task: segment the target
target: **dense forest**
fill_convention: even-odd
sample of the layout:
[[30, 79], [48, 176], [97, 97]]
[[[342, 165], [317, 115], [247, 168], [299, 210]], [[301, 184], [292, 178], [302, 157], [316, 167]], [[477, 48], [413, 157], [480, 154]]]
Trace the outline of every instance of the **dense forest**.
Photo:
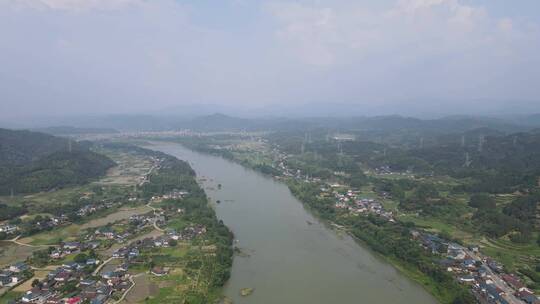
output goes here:
[[[409, 137], [415, 137], [414, 146], [407, 140], [396, 142], [387, 137], [380, 137], [378, 141], [363, 140], [361, 135], [356, 140], [340, 141], [333, 139], [331, 135], [325, 134], [320, 130], [302, 132], [294, 131], [273, 133], [266, 136], [270, 142], [281, 150], [294, 155], [303, 154], [304, 159], [310, 157], [305, 163], [316, 164], [320, 168], [326, 168], [330, 170], [345, 171], [356, 163], [361, 164], [368, 168], [388, 167], [392, 172], [410, 172], [423, 176], [446, 175], [461, 179], [466, 178], [471, 180], [462, 191], [473, 192], [505, 193], [526, 190], [537, 186], [540, 173], [540, 133], [534, 131], [506, 134], [490, 129], [484, 128], [425, 137], [408, 133]], [[349, 131], [354, 134], [354, 130]]]
[[66, 139], [35, 132], [0, 129], [0, 195], [46, 191], [71, 185], [83, 184], [98, 176], [105, 174], [108, 169], [114, 166], [114, 162], [105, 156], [91, 151], [88, 144], [71, 142]]
[[[286, 162], [289, 168], [303, 172], [313, 177], [336, 179], [336, 172], [342, 172], [341, 178], [346, 184], [356, 187], [371, 185], [377, 193], [387, 193], [396, 202], [399, 211], [436, 221], [447, 223], [464, 230], [498, 239], [504, 238], [521, 245], [540, 243], [540, 237], [537, 232], [540, 228], [540, 132], [534, 131], [507, 134], [494, 130], [483, 128], [425, 137], [414, 134], [408, 135], [417, 139], [413, 147], [408, 140], [397, 142], [386, 138], [375, 142], [361, 139], [349, 140], [336, 140], [333, 134], [325, 134], [319, 131], [295, 131], [270, 133], [266, 137], [271, 145], [288, 154]], [[372, 172], [368, 177], [361, 172]], [[348, 134], [354, 134], [355, 130], [348, 130]]]
[[[58, 151], [67, 151], [69, 148], [69, 142], [67, 139], [41, 133], [22, 130], [16, 130], [0, 129], [0, 167], [11, 166], [25, 165], [40, 158]], [[78, 148], [77, 144], [73, 143], [71, 148]]]

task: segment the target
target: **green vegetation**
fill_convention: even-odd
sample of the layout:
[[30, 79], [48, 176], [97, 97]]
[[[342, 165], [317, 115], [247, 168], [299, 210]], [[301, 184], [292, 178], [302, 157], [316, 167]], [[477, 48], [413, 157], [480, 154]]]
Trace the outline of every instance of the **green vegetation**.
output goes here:
[[21, 167], [9, 168], [3, 170], [3, 175], [0, 181], [0, 193], [4, 194], [15, 193], [31, 193], [43, 191], [47, 191], [52, 189], [87, 183], [92, 179], [105, 174], [107, 170], [113, 166], [114, 162], [102, 155], [89, 151], [80, 151], [68, 152], [62, 151], [51, 154], [27, 165]]
[[13, 131], [0, 129], [0, 168], [0, 194], [9, 195], [7, 194], [32, 193], [70, 186], [84, 184], [97, 177], [105, 174], [108, 169], [114, 166], [114, 162], [105, 156], [90, 151], [87, 144], [72, 143], [67, 140], [44, 134], [25, 131]]
[[[539, 273], [536, 268], [540, 260], [540, 235], [538, 183], [540, 163], [540, 135], [533, 133], [521, 133], [508, 136], [500, 133], [481, 132], [487, 135], [480, 150], [472, 138], [480, 136], [480, 132], [464, 132], [465, 145], [462, 145], [462, 135], [455, 136], [430, 134], [422, 149], [404, 137], [378, 139], [377, 143], [359, 140], [339, 142], [328, 138], [327, 131], [310, 130], [309, 141], [305, 131], [281, 131], [265, 135], [266, 147], [249, 147], [249, 140], [240, 136], [211, 136], [199, 138], [181, 138], [181, 142], [191, 148], [231, 159], [268, 175], [276, 175], [277, 157], [275, 149], [282, 153], [279, 159], [294, 175], [298, 169], [302, 175], [351, 186], [360, 190], [365, 197], [376, 197], [387, 209], [395, 212], [397, 223], [380, 223], [375, 218], [347, 217], [334, 207], [334, 200], [320, 195], [320, 185], [302, 182], [303, 177], [286, 179], [293, 193], [324, 218], [348, 228], [349, 232], [392, 261], [401, 269], [420, 282], [446, 303], [454, 302], [466, 303], [468, 294], [448, 275], [439, 272], [436, 260], [409, 244], [411, 226], [437, 233], [445, 238], [459, 243], [480, 245], [481, 251], [504, 264], [508, 270], [518, 272], [532, 289], [539, 289], [535, 279]], [[360, 137], [371, 137], [369, 133], [355, 133]], [[464, 162], [468, 153], [469, 163]]]
[[18, 206], [11, 206], [4, 204], [0, 204], [0, 221], [2, 221], [12, 219], [17, 217], [26, 213], [27, 211], [24, 207]]
[[[172, 268], [171, 273], [165, 277], [158, 279], [166, 282], [167, 287], [161, 288], [158, 294], [147, 300], [147, 303], [161, 303], [184, 300], [184, 303], [210, 303], [220, 298], [220, 290], [230, 277], [230, 269], [232, 265], [233, 253], [232, 246], [233, 236], [229, 229], [217, 218], [215, 212], [210, 206], [204, 190], [196, 183], [195, 173], [188, 163], [158, 152], [152, 152], [154, 156], [161, 158], [160, 169], [152, 173], [148, 178], [149, 182], [142, 186], [141, 190], [144, 197], [159, 196], [176, 189], [181, 189], [189, 194], [185, 198], [179, 199], [171, 199], [160, 201], [159, 206], [168, 214], [178, 214], [168, 219], [167, 228], [179, 231], [187, 226], [198, 225], [205, 228], [206, 232], [203, 238], [195, 238], [188, 247], [179, 242], [170, 244], [171, 248], [156, 248], [143, 252], [143, 259], [149, 267], [158, 266]], [[182, 212], [176, 213], [180, 207]]]
[[358, 216], [350, 216], [333, 208], [333, 200], [320, 197], [320, 185], [301, 182], [290, 179], [286, 181], [292, 193], [300, 200], [318, 213], [322, 218], [347, 228], [352, 235], [366, 243], [375, 251], [386, 257], [433, 293], [442, 303], [458, 303], [455, 301], [463, 301], [459, 303], [474, 303], [474, 300], [464, 287], [458, 284], [453, 277], [437, 264], [438, 257], [431, 255], [423, 249], [414, 241], [410, 239], [411, 231], [411, 226], [404, 223], [392, 223], [375, 216], [370, 215], [366, 217]]
[[3, 295], [0, 298], [0, 304], [4, 304], [11, 303], [15, 300], [19, 298], [23, 295], [23, 292], [8, 291]]
[[[38, 193], [28, 196], [5, 197], [6, 204], [0, 204], [0, 209], [6, 217], [14, 217], [10, 222], [18, 227], [21, 234], [26, 237], [19, 239], [23, 243], [46, 246], [37, 248], [24, 257], [29, 265], [40, 268], [52, 264], [71, 262], [84, 262], [89, 258], [98, 258], [102, 260], [108, 258], [115, 242], [111, 240], [103, 240], [98, 251], [88, 250], [67, 255], [58, 260], [53, 260], [50, 255], [56, 245], [68, 241], [86, 242], [88, 233], [93, 235], [96, 228], [108, 227], [119, 234], [130, 233], [134, 237], [161, 234], [151, 225], [135, 232], [137, 224], [127, 220], [131, 214], [146, 214], [152, 211], [145, 205], [151, 197], [164, 195], [172, 191], [180, 190], [187, 194], [181, 198], [161, 200], [153, 203], [153, 208], [159, 208], [165, 219], [159, 224], [166, 230], [182, 231], [189, 228], [203, 229], [200, 234], [169, 242], [169, 247], [151, 247], [141, 250], [141, 256], [129, 267], [134, 271], [146, 272], [157, 266], [167, 269], [167, 274], [159, 277], [149, 276], [160, 288], [152, 292], [146, 303], [165, 303], [181, 301], [185, 303], [211, 303], [221, 298], [221, 288], [230, 277], [233, 255], [232, 245], [233, 235], [223, 223], [218, 220], [202, 188], [197, 184], [195, 173], [188, 163], [162, 153], [123, 144], [105, 144], [101, 150], [117, 159], [122, 159], [120, 166], [123, 171], [115, 173], [122, 177], [117, 182], [109, 176], [106, 182], [98, 181], [55, 191]], [[126, 160], [131, 164], [133, 159], [124, 155], [137, 155], [137, 165], [140, 157], [151, 160], [148, 166], [135, 171], [140, 173], [133, 180], [139, 182], [142, 174], [146, 176], [146, 182], [136, 187], [124, 177], [131, 171]], [[62, 287], [62, 292], [76, 294], [79, 290], [76, 284], [69, 283]], [[50, 224], [53, 216], [67, 221], [60, 224]], [[1, 299], [7, 301], [21, 295], [8, 293]], [[153, 169], [147, 177], [151, 165]]]

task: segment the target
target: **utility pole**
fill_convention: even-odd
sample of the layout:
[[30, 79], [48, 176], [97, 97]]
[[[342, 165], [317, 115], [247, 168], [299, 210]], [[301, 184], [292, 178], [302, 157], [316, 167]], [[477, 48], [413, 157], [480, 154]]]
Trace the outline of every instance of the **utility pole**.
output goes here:
[[304, 135], [304, 137], [301, 148], [301, 153], [304, 154], [305, 152], [305, 146], [308, 141], [308, 135], [307, 131]]
[[338, 145], [339, 155], [343, 155], [343, 151], [342, 144], [340, 141], [338, 141]]
[[478, 148], [478, 152], [482, 152], [483, 151], [483, 147], [485, 139], [484, 135], [480, 135], [479, 138]]
[[466, 143], [465, 140], [465, 135], [462, 135], [461, 140], [461, 147], [464, 148]]
[[472, 161], [470, 158], [470, 156], [468, 152], [465, 152], [465, 161], [464, 166], [468, 168], [471, 165]]

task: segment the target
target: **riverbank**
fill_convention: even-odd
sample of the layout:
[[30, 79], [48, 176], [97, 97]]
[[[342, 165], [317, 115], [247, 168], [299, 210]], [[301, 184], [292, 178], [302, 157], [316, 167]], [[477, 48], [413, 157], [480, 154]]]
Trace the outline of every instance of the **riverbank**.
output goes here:
[[[188, 163], [169, 155], [132, 146], [122, 146], [123, 152], [145, 155], [155, 160], [156, 166], [139, 179], [144, 181], [131, 188], [131, 193], [119, 199], [122, 207], [102, 209], [115, 212], [100, 218], [95, 214], [81, 218], [79, 223], [56, 229], [27, 238], [26, 242], [51, 243], [47, 241], [63, 236], [56, 246], [41, 246], [19, 243], [17, 238], [11, 241], [18, 246], [29, 248], [39, 248], [23, 261], [18, 255], [18, 267], [25, 271], [9, 272], [21, 284], [0, 298], [0, 304], [12, 299], [22, 301], [21, 296], [32, 289], [32, 293], [45, 295], [49, 297], [79, 299], [85, 302], [97, 301], [96, 295], [92, 290], [106, 288], [111, 292], [99, 298], [100, 302], [120, 303], [136, 288], [134, 279], [144, 272], [148, 284], [157, 288], [147, 288], [145, 297], [139, 300], [149, 303], [217, 303], [222, 297], [223, 286], [229, 278], [233, 255], [232, 248], [233, 235], [225, 225], [219, 221], [203, 189], [198, 185], [195, 173]], [[53, 286], [47, 286], [45, 277], [58, 282]], [[124, 208], [131, 203], [137, 208]], [[64, 234], [59, 235], [60, 228], [66, 230]], [[111, 286], [111, 278], [115, 279], [115, 284]], [[85, 211], [91, 209], [83, 206]]]
[[[153, 148], [189, 161], [198, 174], [203, 177], [200, 181], [213, 199], [219, 199], [222, 203], [215, 206], [218, 217], [234, 231], [238, 246], [251, 252], [249, 257], [236, 257], [233, 266], [231, 279], [225, 289], [225, 295], [233, 299], [234, 303], [275, 303], [276, 301], [302, 303], [352, 302], [360, 298], [370, 303], [438, 303], [422, 287], [405, 277], [394, 267], [355, 240], [336, 233], [325, 224], [292, 195], [287, 185], [232, 162], [171, 143], [157, 143]], [[248, 297], [242, 297], [239, 291], [244, 288], [254, 288], [254, 293]], [[223, 184], [219, 190], [217, 184]]]
[[[294, 186], [293, 181], [289, 179], [284, 181], [293, 195], [307, 207], [314, 214], [321, 219], [330, 224], [331, 227], [341, 227], [339, 230], [346, 233], [356, 241], [369, 248], [378, 256], [398, 270], [401, 273], [414, 281], [424, 288], [428, 292], [434, 296], [440, 303], [454, 303], [455, 299], [462, 296], [460, 295], [467, 290], [456, 284], [451, 284], [455, 286], [443, 286], [431, 277], [420, 271], [417, 266], [411, 264], [399, 259], [390, 252], [386, 252], [380, 245], [376, 245], [369, 240], [366, 230], [352, 230], [351, 226], [339, 221], [334, 218], [330, 217], [311, 203], [317, 198], [307, 199], [300, 195], [295, 195]], [[448, 284], [454, 282], [448, 277], [444, 283]]]
[[[325, 221], [347, 228], [347, 233], [355, 239], [372, 250], [404, 275], [414, 281], [431, 294], [441, 303], [474, 303], [468, 290], [459, 284], [437, 264], [436, 258], [430, 255], [410, 239], [410, 230], [401, 223], [385, 223], [362, 216], [345, 218], [338, 218], [331, 210], [335, 209], [329, 202], [321, 203], [316, 195], [312, 193], [308, 194], [295, 191], [294, 186], [300, 183], [310, 184], [291, 178], [281, 178], [280, 181], [286, 185], [291, 193], [313, 213]], [[275, 172], [267, 172], [266, 167], [244, 160], [236, 159], [231, 151], [218, 150], [191, 145], [187, 147], [203, 153], [219, 156], [270, 177], [275, 177]]]

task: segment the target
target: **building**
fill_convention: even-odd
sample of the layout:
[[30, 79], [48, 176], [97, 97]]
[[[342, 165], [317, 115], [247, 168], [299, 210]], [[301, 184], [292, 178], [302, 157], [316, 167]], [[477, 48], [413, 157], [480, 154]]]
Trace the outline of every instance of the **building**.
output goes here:
[[17, 273], [22, 272], [29, 269], [29, 268], [26, 264], [22, 262], [19, 262], [15, 264], [10, 266], [9, 269], [11, 271]]
[[167, 275], [168, 272], [162, 268], [157, 266], [153, 268], [152, 267], [151, 273], [156, 276], [162, 276]]

